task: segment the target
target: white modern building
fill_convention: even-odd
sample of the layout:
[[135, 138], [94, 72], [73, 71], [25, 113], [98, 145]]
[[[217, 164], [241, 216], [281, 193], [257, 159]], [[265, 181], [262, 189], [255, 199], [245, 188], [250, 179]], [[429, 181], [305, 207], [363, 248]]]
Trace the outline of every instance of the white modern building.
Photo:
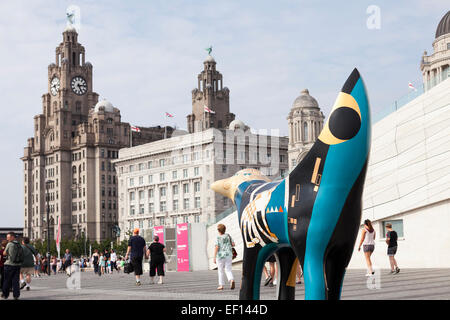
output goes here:
[[198, 132], [178, 136], [130, 148], [124, 148], [119, 151], [119, 158], [114, 161], [118, 175], [119, 187], [119, 226], [122, 231], [122, 237], [126, 236], [127, 231], [137, 227], [144, 230], [159, 226], [174, 227], [177, 223], [190, 222], [188, 223], [209, 222], [215, 220], [216, 215], [232, 207], [233, 203], [227, 198], [213, 192], [210, 188], [211, 182], [228, 177], [245, 168], [256, 168], [272, 178], [285, 175], [288, 171], [288, 160], [287, 155], [288, 139], [284, 137], [256, 134], [240, 129], [246, 127], [240, 120], [234, 120], [230, 125], [231, 130], [217, 129], [213, 128]]

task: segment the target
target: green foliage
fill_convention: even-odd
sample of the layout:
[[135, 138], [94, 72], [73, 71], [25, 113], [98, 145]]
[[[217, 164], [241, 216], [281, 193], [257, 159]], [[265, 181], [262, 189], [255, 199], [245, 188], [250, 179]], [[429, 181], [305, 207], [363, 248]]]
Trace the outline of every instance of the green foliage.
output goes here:
[[[85, 242], [85, 239], [62, 239], [60, 245], [60, 254], [62, 258], [66, 249], [69, 249], [74, 257], [80, 257], [85, 255], [89, 255], [89, 250], [90, 244], [92, 247], [92, 254], [96, 248], [101, 253], [106, 250], [111, 251], [111, 240], [109, 239], [104, 240], [99, 243], [95, 241], [93, 242], [88, 239]], [[128, 241], [127, 239], [120, 242], [116, 242], [112, 245], [114, 249], [118, 255], [125, 255], [127, 250], [128, 245]], [[41, 255], [45, 255], [47, 251], [47, 241], [39, 239], [31, 243]], [[56, 256], [57, 254], [56, 243], [55, 239], [50, 242], [50, 254]]]

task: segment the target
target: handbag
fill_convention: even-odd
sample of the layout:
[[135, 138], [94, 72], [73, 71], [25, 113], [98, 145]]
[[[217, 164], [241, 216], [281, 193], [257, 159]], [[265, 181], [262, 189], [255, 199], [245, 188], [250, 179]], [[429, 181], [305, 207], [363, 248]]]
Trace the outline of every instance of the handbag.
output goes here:
[[128, 274], [133, 272], [134, 270], [133, 266], [130, 261], [131, 260], [127, 260], [124, 265], [124, 273], [127, 273]]
[[[232, 248], [232, 259], [234, 260], [237, 256], [237, 252], [233, 246]], [[230, 244], [232, 244], [232, 240], [230, 235], [228, 233], [229, 241], [230, 239]]]

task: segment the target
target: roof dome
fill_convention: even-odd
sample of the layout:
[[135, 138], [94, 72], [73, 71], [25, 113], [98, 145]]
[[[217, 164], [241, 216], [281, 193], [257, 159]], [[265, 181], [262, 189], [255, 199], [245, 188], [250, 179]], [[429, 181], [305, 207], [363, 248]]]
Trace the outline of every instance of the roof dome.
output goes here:
[[214, 62], [215, 64], [215, 62], [214, 58], [210, 55], [209, 54], [205, 61], [206, 62]]
[[244, 130], [244, 131], [249, 129], [249, 127], [244, 124], [244, 122], [238, 119], [234, 119], [229, 125], [229, 130], [235, 130], [239, 129]]
[[100, 107], [103, 107], [105, 112], [114, 112], [114, 108], [112, 104], [109, 101], [105, 100], [101, 100], [103, 101], [99, 101], [94, 108], [94, 112], [96, 112], [100, 111]]
[[301, 95], [295, 99], [292, 108], [320, 108], [316, 99], [309, 95], [309, 93], [308, 89], [305, 89], [301, 91]]
[[437, 28], [435, 38], [437, 38], [443, 35], [448, 34], [450, 33], [450, 11], [448, 11], [443, 17], [439, 23]]

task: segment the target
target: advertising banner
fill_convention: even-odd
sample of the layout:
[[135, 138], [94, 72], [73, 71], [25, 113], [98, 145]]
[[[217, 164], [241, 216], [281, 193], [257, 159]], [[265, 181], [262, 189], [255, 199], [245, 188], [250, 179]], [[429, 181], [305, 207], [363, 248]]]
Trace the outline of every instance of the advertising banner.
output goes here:
[[189, 255], [188, 232], [188, 223], [183, 223], [181, 224], [177, 224], [176, 230], [177, 234], [177, 272], [189, 271]]
[[153, 228], [153, 236], [157, 236], [159, 237], [159, 241], [161, 244], [165, 244], [165, 237], [164, 226], [157, 226]]

